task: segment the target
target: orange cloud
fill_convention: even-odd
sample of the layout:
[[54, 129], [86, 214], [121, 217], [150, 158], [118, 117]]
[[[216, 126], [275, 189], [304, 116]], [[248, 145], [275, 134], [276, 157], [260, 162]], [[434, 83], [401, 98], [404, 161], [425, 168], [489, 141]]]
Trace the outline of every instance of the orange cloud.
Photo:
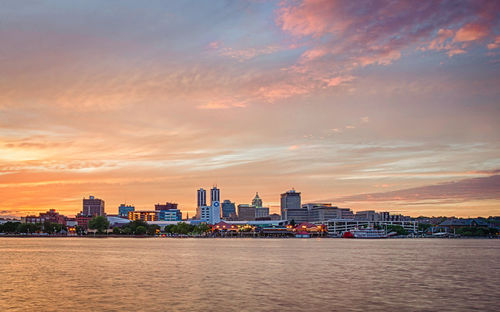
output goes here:
[[475, 41], [481, 39], [485, 37], [489, 34], [490, 30], [488, 26], [480, 24], [474, 23], [469, 23], [464, 26], [457, 31], [453, 40], [456, 42], [462, 42]]

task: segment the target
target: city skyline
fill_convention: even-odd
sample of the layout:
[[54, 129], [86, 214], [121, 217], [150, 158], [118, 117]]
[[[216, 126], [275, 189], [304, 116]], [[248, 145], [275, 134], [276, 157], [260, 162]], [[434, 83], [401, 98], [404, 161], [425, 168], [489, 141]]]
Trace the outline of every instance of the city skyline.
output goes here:
[[328, 202], [357, 211], [366, 210], [387, 211], [409, 215], [470, 217], [500, 215], [500, 5], [499, 1], [358, 2], [318, 1], [209, 1], [205, 2], [151, 1], [146, 4], [129, 1], [103, 3], [96, 1], [1, 2], [0, 63], [0, 196], [0, 216], [20, 216], [55, 209], [65, 215], [77, 214], [82, 198], [92, 194], [106, 201], [106, 210], [116, 213], [121, 203], [131, 203], [139, 210], [153, 208], [155, 203], [176, 202], [183, 213], [196, 214], [196, 188], [219, 185], [221, 202], [250, 203], [257, 191], [271, 213], [279, 212], [280, 194], [292, 188], [302, 193], [302, 202]]

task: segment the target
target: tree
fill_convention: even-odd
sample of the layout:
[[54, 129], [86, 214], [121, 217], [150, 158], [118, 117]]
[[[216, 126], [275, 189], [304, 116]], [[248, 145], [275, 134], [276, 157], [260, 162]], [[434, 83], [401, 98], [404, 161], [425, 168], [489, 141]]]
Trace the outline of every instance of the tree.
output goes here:
[[157, 234], [159, 232], [160, 228], [158, 225], [152, 224], [154, 225], [148, 225], [147, 232], [148, 235], [152, 235], [152, 236]]
[[109, 222], [106, 217], [102, 216], [95, 216], [89, 221], [88, 225], [89, 229], [97, 230], [97, 233], [102, 234], [106, 230], [109, 228]]
[[209, 231], [210, 229], [210, 228], [206, 223], [202, 223], [194, 227], [193, 232], [197, 234], [203, 234]]
[[113, 230], [113, 234], [118, 235], [116, 234], [121, 234], [121, 231], [119, 227], [114, 227]]
[[19, 233], [27, 233], [29, 229], [29, 227], [27, 223], [20, 223], [17, 225], [16, 232]]
[[9, 233], [15, 233], [17, 229], [17, 227], [20, 222], [13, 222], [9, 221], [5, 223], [4, 223], [0, 232]]
[[146, 233], [147, 229], [147, 228], [141, 225], [141, 226], [136, 227], [134, 234], [137, 235], [144, 235]]

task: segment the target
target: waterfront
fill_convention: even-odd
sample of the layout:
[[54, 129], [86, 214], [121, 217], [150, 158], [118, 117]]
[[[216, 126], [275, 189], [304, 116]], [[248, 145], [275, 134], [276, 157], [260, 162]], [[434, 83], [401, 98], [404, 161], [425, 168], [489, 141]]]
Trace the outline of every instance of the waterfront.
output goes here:
[[500, 240], [475, 239], [467, 240], [434, 239], [376, 240], [302, 239], [224, 239], [112, 238], [102, 239], [56, 238], [0, 238], [0, 310], [77, 311], [99, 310], [104, 311], [178, 311], [277, 311], [286, 309], [316, 311], [427, 311], [431, 310], [448, 311], [495, 311], [500, 297], [496, 289], [500, 281]]

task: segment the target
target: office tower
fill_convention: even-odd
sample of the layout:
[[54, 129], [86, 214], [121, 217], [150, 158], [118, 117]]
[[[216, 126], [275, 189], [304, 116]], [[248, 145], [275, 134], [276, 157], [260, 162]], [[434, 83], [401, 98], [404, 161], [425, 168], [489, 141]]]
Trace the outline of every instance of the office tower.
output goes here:
[[252, 205], [256, 207], [257, 208], [263, 207], [262, 206], [262, 200], [259, 196], [257, 191], [256, 194], [253, 200], [252, 201]]
[[131, 205], [122, 204], [118, 207], [119, 209], [119, 213], [117, 214], [121, 217], [127, 217], [128, 219], [128, 212], [133, 211], [135, 211], [135, 207]]
[[213, 207], [214, 203], [215, 202], [220, 202], [220, 189], [218, 189], [215, 185], [211, 190], [211, 204]]
[[209, 224], [214, 224], [219, 223], [221, 219], [220, 216], [220, 206], [218, 201], [214, 201], [215, 206], [201, 206], [200, 209], [200, 220]]
[[281, 212], [282, 218], [289, 221], [293, 220], [296, 222], [298, 222], [294, 219], [298, 216], [301, 221], [305, 218], [305, 222], [307, 222], [307, 209], [301, 208], [301, 199], [300, 192], [297, 192], [293, 189], [281, 194]]
[[206, 191], [202, 188], [200, 188], [197, 192], [197, 207], [206, 206]]
[[88, 199], [84, 198], [83, 200], [83, 204], [82, 215], [85, 216], [103, 216], [105, 215], [104, 208], [104, 201], [93, 196], [89, 196], [89, 198]]
[[224, 200], [221, 205], [222, 207], [222, 217], [226, 219], [228, 218], [232, 218], [235, 216], [236, 212], [236, 210], [235, 203], [234, 203], [229, 200]]

